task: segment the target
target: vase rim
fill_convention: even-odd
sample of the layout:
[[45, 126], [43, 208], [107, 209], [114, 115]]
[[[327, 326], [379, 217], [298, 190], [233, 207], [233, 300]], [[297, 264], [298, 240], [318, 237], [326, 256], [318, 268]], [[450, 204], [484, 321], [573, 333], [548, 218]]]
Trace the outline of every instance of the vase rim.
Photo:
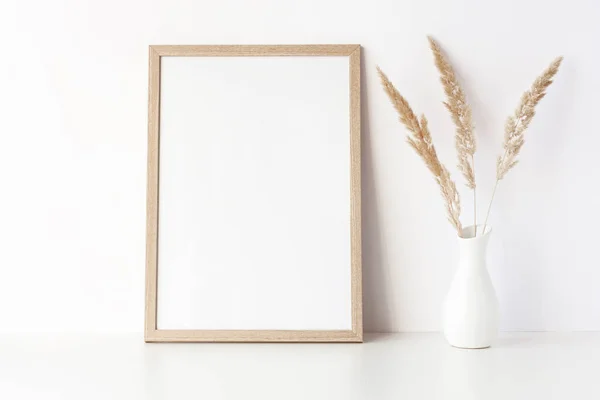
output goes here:
[[489, 236], [493, 228], [489, 225], [486, 225], [484, 234], [480, 234], [483, 230], [484, 225], [477, 225], [477, 236], [474, 236], [474, 225], [468, 225], [470, 226], [463, 227], [462, 231], [464, 236], [459, 236], [459, 240], [471, 240], [478, 239]]

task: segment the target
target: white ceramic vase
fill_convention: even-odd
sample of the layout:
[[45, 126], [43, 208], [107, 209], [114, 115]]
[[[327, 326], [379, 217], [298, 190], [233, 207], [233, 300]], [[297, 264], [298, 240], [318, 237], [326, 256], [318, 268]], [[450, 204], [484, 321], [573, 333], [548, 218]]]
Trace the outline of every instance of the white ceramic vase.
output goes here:
[[499, 311], [498, 301], [487, 268], [486, 262], [487, 246], [491, 231], [490, 226], [486, 227], [486, 231], [482, 234], [483, 226], [477, 226], [477, 236], [474, 238], [474, 227], [470, 226], [463, 229], [463, 237], [459, 238], [460, 257], [459, 265], [452, 282], [444, 304], [444, 317], [443, 328], [445, 336], [449, 344], [455, 347], [471, 349], [487, 348], [492, 345], [498, 333]]

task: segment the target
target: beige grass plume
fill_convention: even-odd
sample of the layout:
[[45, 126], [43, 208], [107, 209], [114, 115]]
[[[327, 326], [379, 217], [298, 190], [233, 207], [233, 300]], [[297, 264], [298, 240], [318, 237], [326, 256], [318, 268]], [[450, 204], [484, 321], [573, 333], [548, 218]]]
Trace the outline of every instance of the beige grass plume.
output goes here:
[[487, 213], [484, 225], [484, 232], [499, 181], [503, 179], [507, 173], [518, 163], [517, 157], [524, 143], [524, 133], [535, 114], [535, 108], [540, 101], [546, 94], [546, 90], [553, 81], [552, 79], [558, 71], [563, 58], [558, 56], [550, 65], [534, 82], [529, 90], [522, 95], [520, 103], [513, 116], [508, 117], [505, 125], [504, 142], [504, 151], [503, 155], [497, 158], [496, 180]]
[[476, 151], [476, 140], [474, 134], [471, 109], [466, 100], [466, 97], [458, 81], [451, 65], [444, 56], [440, 47], [432, 37], [428, 37], [430, 47], [434, 56], [436, 66], [440, 74], [440, 79], [448, 101], [443, 103], [449, 112], [456, 127], [455, 143], [458, 159], [458, 167], [466, 181], [466, 186], [473, 190], [473, 199], [475, 236], [477, 233], [477, 219], [475, 167], [474, 155]]
[[439, 186], [442, 196], [444, 200], [448, 219], [457, 231], [459, 235], [462, 235], [462, 226], [459, 218], [461, 210], [460, 205], [460, 198], [454, 182], [451, 178], [449, 172], [446, 168], [439, 160], [428, 127], [427, 119], [423, 115], [418, 119], [405, 98], [401, 95], [381, 69], [377, 68], [378, 73], [383, 87], [391, 102], [398, 113], [400, 121], [402, 122], [411, 134], [406, 137], [409, 144], [423, 160], [428, 168], [432, 173]]

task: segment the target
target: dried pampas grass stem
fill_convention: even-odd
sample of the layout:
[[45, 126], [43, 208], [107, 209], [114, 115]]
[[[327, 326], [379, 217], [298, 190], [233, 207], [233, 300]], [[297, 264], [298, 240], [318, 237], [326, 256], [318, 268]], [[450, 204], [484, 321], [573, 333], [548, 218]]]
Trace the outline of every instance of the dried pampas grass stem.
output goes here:
[[517, 157], [524, 143], [524, 134], [531, 121], [535, 114], [535, 108], [540, 101], [546, 94], [546, 90], [553, 81], [552, 79], [557, 73], [563, 58], [558, 56], [550, 65], [534, 82], [529, 90], [522, 95], [520, 103], [513, 116], [508, 117], [505, 125], [504, 144], [504, 154], [497, 159], [496, 180], [484, 224], [484, 233], [489, 216], [491, 208], [499, 181], [503, 179], [507, 173], [518, 163]]
[[462, 226], [460, 220], [460, 198], [454, 182], [451, 178], [449, 172], [444, 165], [440, 162], [433, 144], [427, 121], [423, 114], [419, 120], [416, 116], [405, 98], [401, 95], [381, 69], [377, 68], [378, 73], [383, 87], [390, 100], [397, 112], [400, 120], [411, 134], [407, 136], [407, 142], [421, 158], [433, 175], [439, 187], [446, 206], [447, 218], [457, 231], [460, 237], [462, 235]]
[[457, 79], [454, 71], [451, 65], [445, 58], [439, 45], [432, 37], [428, 37], [430, 47], [434, 56], [436, 66], [440, 74], [440, 79], [448, 101], [443, 103], [449, 112], [456, 127], [455, 139], [455, 143], [458, 159], [458, 167], [466, 181], [466, 186], [473, 191], [474, 223], [475, 235], [477, 235], [477, 220], [475, 166], [474, 155], [476, 151], [476, 142], [471, 109], [466, 100], [466, 96]]

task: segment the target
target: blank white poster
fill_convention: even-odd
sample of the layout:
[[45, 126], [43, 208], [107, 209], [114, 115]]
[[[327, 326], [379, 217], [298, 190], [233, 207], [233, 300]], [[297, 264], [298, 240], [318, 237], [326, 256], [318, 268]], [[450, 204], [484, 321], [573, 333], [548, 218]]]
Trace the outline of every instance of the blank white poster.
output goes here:
[[351, 303], [349, 66], [347, 57], [295, 57], [162, 57], [161, 63], [157, 318], [157, 329], [234, 330], [351, 330]]

